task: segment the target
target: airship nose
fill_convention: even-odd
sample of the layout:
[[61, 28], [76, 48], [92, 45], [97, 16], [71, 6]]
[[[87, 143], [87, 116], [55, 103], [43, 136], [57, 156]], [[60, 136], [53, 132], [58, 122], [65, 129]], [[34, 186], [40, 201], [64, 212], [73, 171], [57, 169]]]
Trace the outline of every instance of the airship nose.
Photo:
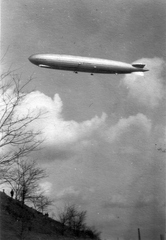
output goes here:
[[28, 58], [31, 63], [35, 64], [38, 58], [37, 59], [37, 55], [32, 55]]

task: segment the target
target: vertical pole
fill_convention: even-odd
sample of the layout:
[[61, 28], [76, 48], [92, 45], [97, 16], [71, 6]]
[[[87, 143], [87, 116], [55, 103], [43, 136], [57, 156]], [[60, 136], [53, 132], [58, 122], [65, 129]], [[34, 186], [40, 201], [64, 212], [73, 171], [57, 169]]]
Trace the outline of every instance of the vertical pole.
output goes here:
[[140, 229], [138, 227], [138, 240], [142, 240], [141, 239]]

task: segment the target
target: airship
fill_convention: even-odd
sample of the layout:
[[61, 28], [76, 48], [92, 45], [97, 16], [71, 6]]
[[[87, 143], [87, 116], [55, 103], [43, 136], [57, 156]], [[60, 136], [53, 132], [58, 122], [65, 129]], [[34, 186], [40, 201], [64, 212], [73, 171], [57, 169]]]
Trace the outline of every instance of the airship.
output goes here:
[[130, 64], [118, 61], [96, 58], [69, 55], [51, 54], [35, 54], [31, 56], [30, 55], [29, 60], [30, 62], [42, 68], [52, 69], [63, 70], [72, 71], [76, 73], [81, 72], [87, 72], [92, 74], [96, 73], [103, 74], [129, 74], [135, 72], [145, 72], [149, 70], [145, 68], [144, 69], [145, 65], [144, 63], [134, 63]]

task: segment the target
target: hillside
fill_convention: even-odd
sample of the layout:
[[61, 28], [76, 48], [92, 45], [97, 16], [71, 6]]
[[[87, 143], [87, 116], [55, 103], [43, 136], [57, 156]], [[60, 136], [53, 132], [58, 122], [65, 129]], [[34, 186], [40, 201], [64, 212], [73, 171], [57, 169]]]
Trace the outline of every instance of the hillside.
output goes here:
[[3, 192], [0, 192], [0, 240], [18, 240], [22, 239], [29, 240], [37, 240], [35, 239], [44, 240], [69, 240], [73, 239], [77, 240], [77, 239], [81, 240], [86, 239], [96, 239], [91, 234], [87, 232], [86, 234], [81, 232], [79, 233], [79, 237], [75, 237], [74, 233], [65, 226], [65, 234], [64, 231], [64, 226], [59, 222], [31, 208], [26, 205], [22, 205], [20, 201], [13, 199], [7, 195]]

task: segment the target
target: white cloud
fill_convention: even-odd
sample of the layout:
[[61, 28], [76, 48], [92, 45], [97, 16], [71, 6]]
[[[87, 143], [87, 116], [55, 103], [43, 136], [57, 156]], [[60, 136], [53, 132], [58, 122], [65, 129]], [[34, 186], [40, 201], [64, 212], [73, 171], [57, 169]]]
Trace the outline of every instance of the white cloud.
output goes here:
[[124, 195], [119, 194], [115, 194], [111, 196], [109, 200], [106, 201], [103, 205], [104, 208], [112, 208], [117, 207], [121, 208], [128, 207], [128, 202], [126, 198], [125, 196], [124, 198]]
[[50, 195], [51, 193], [52, 187], [52, 183], [47, 181], [39, 184], [42, 192], [44, 192], [45, 195]]
[[140, 113], [134, 116], [129, 116], [128, 118], [124, 118], [120, 119], [116, 125], [110, 127], [106, 134], [106, 137], [109, 142], [111, 142], [117, 139], [123, 134], [127, 132], [132, 126], [140, 127], [147, 133], [149, 133], [151, 129], [151, 120], [149, 119], [144, 115]]
[[134, 201], [130, 199], [123, 194], [124, 195], [119, 194], [115, 194], [108, 199], [110, 200], [105, 201], [103, 205], [102, 206], [107, 209], [108, 208], [130, 208], [132, 207], [137, 208], [141, 208], [146, 206], [150, 206], [155, 204], [157, 206], [161, 205], [160, 204], [160, 199], [151, 194], [143, 194], [137, 197], [137, 199], [134, 199]]
[[164, 135], [164, 143], [166, 146], [166, 128], [165, 126]]
[[158, 150], [162, 152], [166, 152], [166, 127], [161, 127], [160, 125], [159, 129], [156, 128], [157, 135], [160, 135], [157, 137], [158, 143], [156, 140], [156, 146]]
[[142, 62], [146, 64], [146, 67], [150, 70], [143, 75], [145, 76], [140, 76], [135, 74], [125, 75], [124, 79], [123, 80], [124, 85], [128, 88], [129, 92], [129, 96], [136, 100], [140, 103], [144, 105], [152, 108], [157, 106], [164, 95], [164, 86], [163, 84], [164, 80], [163, 80], [161, 75], [163, 70], [164, 70], [165, 62], [161, 59], [157, 58], [149, 59], [144, 58], [137, 61], [135, 62]]
[[17, 109], [19, 114], [25, 114], [29, 111], [33, 112], [33, 114], [40, 112], [45, 112], [43, 116], [33, 124], [34, 128], [41, 131], [47, 145], [59, 145], [68, 144], [76, 142], [80, 139], [87, 138], [103, 124], [104, 124], [106, 118], [106, 114], [104, 112], [101, 117], [96, 116], [89, 120], [81, 122], [77, 122], [73, 120], [68, 121], [64, 120], [62, 113], [63, 109], [63, 104], [61, 99], [59, 95], [56, 93], [53, 99], [37, 91], [28, 94], [22, 103]]
[[64, 189], [58, 193], [56, 197], [60, 199], [62, 198], [66, 198], [68, 196], [78, 196], [80, 193], [80, 191], [74, 187], [72, 186], [69, 187]]
[[[82, 149], [87, 148], [90, 143], [90, 139], [93, 138], [94, 134], [105, 124], [106, 117], [107, 117], [105, 113], [102, 114], [101, 117], [95, 116], [92, 119], [80, 122], [72, 120], [65, 120], [63, 117], [63, 104], [61, 99], [59, 95], [55, 94], [53, 99], [38, 91], [34, 91], [26, 95], [20, 104], [15, 108], [14, 117], [19, 119], [24, 116], [29, 116], [36, 117], [40, 112], [43, 113], [39, 118], [32, 122], [27, 125], [27, 130], [31, 129], [36, 132], [41, 131], [40, 139], [44, 139], [44, 142], [42, 144], [42, 151], [33, 154], [39, 155], [36, 157], [41, 158], [41, 154], [43, 154], [41, 159], [45, 158], [45, 160], [64, 159], [69, 158], [73, 155], [73, 151], [80, 148]], [[9, 88], [9, 94], [14, 97], [14, 92]], [[0, 104], [2, 102], [0, 97]]]

